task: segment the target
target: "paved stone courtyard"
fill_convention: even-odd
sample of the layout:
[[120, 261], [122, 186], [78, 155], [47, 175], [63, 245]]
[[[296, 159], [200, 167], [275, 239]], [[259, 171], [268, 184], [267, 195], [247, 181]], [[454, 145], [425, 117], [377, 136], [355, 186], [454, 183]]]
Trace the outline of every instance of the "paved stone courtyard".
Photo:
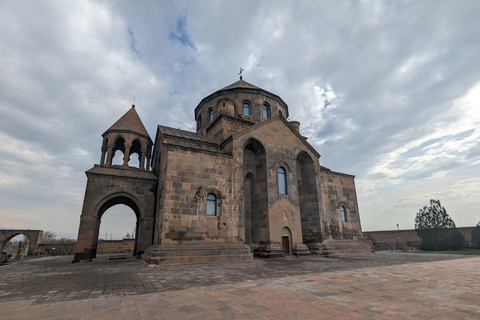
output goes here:
[[0, 267], [0, 319], [344, 319], [480, 319], [480, 256], [471, 256], [381, 252], [368, 256], [334, 258], [314, 257], [294, 257], [197, 265], [150, 267], [131, 257], [126, 260], [108, 260], [108, 256], [101, 256], [90, 263], [71, 264], [72, 257], [46, 257], [26, 260]]

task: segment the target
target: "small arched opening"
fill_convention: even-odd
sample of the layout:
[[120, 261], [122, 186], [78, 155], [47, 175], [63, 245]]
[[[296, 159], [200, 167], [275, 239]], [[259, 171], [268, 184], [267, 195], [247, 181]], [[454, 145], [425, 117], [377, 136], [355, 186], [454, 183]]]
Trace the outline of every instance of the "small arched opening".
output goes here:
[[131, 167], [140, 168], [141, 158], [141, 143], [138, 141], [140, 140], [134, 140], [132, 144], [132, 146], [130, 150], [130, 158], [128, 162], [128, 165]]
[[279, 167], [277, 171], [278, 185], [279, 194], [281, 194], [286, 195], [287, 193], [286, 174], [286, 172], [285, 168], [281, 167]]
[[252, 115], [251, 114], [251, 107], [249, 102], [245, 101], [244, 103], [243, 101], [243, 115], [246, 116]]
[[211, 122], [213, 121], [214, 117], [214, 112], [212, 108], [211, 107], [208, 111], [208, 121]]
[[342, 222], [347, 222], [347, 214], [346, 207], [343, 205], [340, 206], [341, 218]]
[[264, 103], [262, 107], [262, 114], [263, 118], [269, 118], [270, 116], [270, 108], [268, 104]]
[[292, 237], [290, 229], [288, 227], [284, 227], [282, 230], [282, 246], [285, 253], [286, 254], [291, 254], [292, 252]]
[[125, 140], [121, 137], [115, 141], [115, 142], [114, 146], [112, 150], [112, 157], [111, 164], [114, 165], [123, 165], [124, 162], [123, 159], [125, 155]]

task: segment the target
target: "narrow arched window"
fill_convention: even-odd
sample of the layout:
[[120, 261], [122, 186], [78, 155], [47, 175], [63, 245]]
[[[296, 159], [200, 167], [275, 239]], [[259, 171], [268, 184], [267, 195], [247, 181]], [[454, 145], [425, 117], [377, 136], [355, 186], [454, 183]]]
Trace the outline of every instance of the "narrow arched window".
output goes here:
[[209, 109], [209, 122], [213, 121], [213, 115], [214, 117], [213, 109]]
[[243, 115], [250, 115], [250, 104], [248, 102], [244, 102], [243, 105]]
[[283, 167], [279, 167], [278, 170], [278, 180], [279, 190], [279, 194], [286, 194], [286, 173], [284, 168]]
[[209, 215], [215, 216], [216, 214], [217, 200], [215, 195], [213, 194], [208, 194], [207, 199], [207, 210], [206, 214]]
[[346, 208], [343, 206], [340, 207], [341, 211], [341, 217], [343, 222], [346, 222], [347, 221]]
[[263, 117], [265, 118], [269, 118], [269, 109], [268, 105], [264, 104], [263, 105]]
[[201, 115], [199, 115], [197, 119], [197, 131], [200, 129], [201, 125]]

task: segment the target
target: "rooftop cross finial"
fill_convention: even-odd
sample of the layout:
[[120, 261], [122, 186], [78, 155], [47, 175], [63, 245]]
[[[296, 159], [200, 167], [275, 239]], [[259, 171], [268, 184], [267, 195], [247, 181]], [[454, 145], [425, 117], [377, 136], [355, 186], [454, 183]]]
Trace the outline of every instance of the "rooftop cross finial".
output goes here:
[[242, 73], [244, 70], [244, 69], [240, 67], [240, 72], [237, 74], [240, 75], [240, 80], [242, 80]]

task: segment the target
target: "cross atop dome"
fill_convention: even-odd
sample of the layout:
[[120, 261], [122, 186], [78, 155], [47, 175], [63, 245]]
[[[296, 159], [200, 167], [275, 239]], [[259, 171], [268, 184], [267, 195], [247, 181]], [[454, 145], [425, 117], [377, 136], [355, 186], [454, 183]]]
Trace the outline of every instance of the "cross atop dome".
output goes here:
[[244, 69], [240, 67], [240, 72], [237, 74], [240, 76], [240, 80], [242, 80], [243, 76], [242, 78], [242, 73], [244, 70]]

